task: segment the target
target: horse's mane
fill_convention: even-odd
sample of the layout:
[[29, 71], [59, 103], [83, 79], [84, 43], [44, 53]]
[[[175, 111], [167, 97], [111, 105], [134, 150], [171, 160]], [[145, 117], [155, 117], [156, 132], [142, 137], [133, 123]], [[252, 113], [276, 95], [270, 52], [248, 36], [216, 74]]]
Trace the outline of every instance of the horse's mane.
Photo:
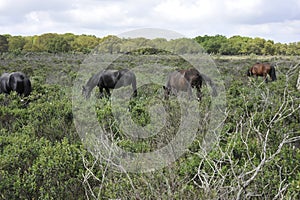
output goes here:
[[102, 71], [101, 71], [97, 73], [92, 75], [89, 79], [86, 85], [86, 86], [95, 87], [98, 83], [100, 75], [104, 72]]
[[212, 79], [207, 76], [203, 74], [199, 73], [203, 80], [207, 83], [208, 83], [208, 84], [212, 89], [212, 94], [213, 96], [217, 96], [217, 91], [215, 83], [212, 81]]

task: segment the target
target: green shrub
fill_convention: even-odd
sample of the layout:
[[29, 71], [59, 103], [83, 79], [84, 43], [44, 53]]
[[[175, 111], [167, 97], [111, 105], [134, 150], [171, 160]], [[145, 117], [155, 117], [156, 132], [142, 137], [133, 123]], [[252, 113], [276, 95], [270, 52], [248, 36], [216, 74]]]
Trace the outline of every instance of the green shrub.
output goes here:
[[0, 162], [0, 174], [1, 180], [0, 189], [1, 197], [5, 199], [61, 199], [65, 199], [84, 198], [82, 189], [81, 176], [83, 170], [82, 159], [81, 155], [85, 151], [78, 145], [72, 144], [66, 139], [64, 139], [60, 142], [53, 144], [44, 138], [37, 139], [27, 134], [33, 131], [29, 128], [25, 128], [22, 133], [17, 133], [12, 135], [0, 137], [0, 145], [1, 149]]
[[[254, 198], [271, 199], [276, 198], [299, 199], [300, 175], [300, 162], [299, 140], [294, 139], [300, 135], [300, 94], [295, 87], [298, 72], [293, 74], [293, 66], [299, 62], [296, 58], [263, 58], [267, 61], [275, 63], [278, 81], [265, 84], [260, 77], [256, 80], [245, 75], [246, 69], [261, 57], [243, 58], [220, 58], [216, 62], [224, 78], [227, 99], [226, 116], [220, 136], [210, 152], [203, 152], [201, 144], [209, 125], [209, 113], [212, 99], [206, 98], [209, 93], [207, 88], [203, 88], [203, 100], [198, 104], [201, 111], [199, 133], [187, 150], [177, 161], [162, 169], [144, 174], [124, 173], [114, 170], [110, 161], [100, 157], [94, 157], [83, 148], [73, 122], [72, 102], [70, 94], [72, 83], [77, 74], [77, 69], [84, 59], [82, 55], [36, 53], [38, 54], [2, 54], [0, 60], [1, 72], [9, 70], [26, 70], [30, 75], [33, 85], [33, 93], [25, 99], [13, 92], [9, 95], [0, 94], [0, 199], [86, 199], [108, 199], [113, 198], [142, 199], [236, 199], [239, 192], [241, 199]], [[112, 105], [113, 99], [96, 99], [95, 110], [99, 123], [107, 132], [115, 144], [126, 151], [142, 153], [154, 151], [164, 146], [173, 139], [180, 125], [180, 117], [184, 114], [175, 98], [166, 101], [162, 99], [161, 86], [148, 84], [138, 90], [138, 97], [129, 101], [128, 106]], [[152, 124], [153, 120], [149, 108], [161, 103], [168, 112], [165, 125], [157, 134], [147, 138], [130, 138], [116, 118], [125, 112], [137, 127], [155, 130]], [[170, 56], [161, 51], [161, 55], [148, 55], [144, 67], [148, 67], [152, 64], [187, 66], [185, 61], [175, 56]], [[141, 63], [142, 56], [128, 55], [115, 62], [115, 66], [134, 66]], [[254, 169], [264, 161], [264, 156], [270, 160], [263, 163], [249, 184], [243, 186], [244, 181], [250, 178], [255, 173]], [[152, 53], [146, 49], [136, 53]], [[154, 77], [158, 80], [164, 77]]]

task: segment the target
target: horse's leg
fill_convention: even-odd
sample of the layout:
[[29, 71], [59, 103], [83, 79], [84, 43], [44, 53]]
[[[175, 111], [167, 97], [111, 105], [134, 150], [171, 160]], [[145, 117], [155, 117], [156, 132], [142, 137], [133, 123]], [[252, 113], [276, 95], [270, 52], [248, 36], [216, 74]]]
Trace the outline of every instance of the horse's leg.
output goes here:
[[197, 95], [198, 101], [201, 101], [202, 98], [201, 87], [200, 85], [196, 87], [197, 91]]
[[176, 88], [172, 88], [171, 90], [171, 94], [175, 96], [179, 95], [178, 94], [178, 90]]
[[267, 84], [268, 82], [268, 80], [267, 73], [265, 73], [263, 74], [264, 80]]
[[192, 89], [191, 85], [188, 89], [188, 95], [189, 101], [192, 97]]
[[169, 97], [171, 90], [168, 86], [163, 86], [164, 92], [164, 99], [167, 100], [169, 99]]
[[111, 96], [109, 88], [105, 88], [108, 98], [109, 97]]
[[103, 98], [103, 88], [99, 86], [99, 98]]
[[137, 90], [136, 81], [135, 78], [132, 82], [133, 96], [133, 97], [137, 97]]

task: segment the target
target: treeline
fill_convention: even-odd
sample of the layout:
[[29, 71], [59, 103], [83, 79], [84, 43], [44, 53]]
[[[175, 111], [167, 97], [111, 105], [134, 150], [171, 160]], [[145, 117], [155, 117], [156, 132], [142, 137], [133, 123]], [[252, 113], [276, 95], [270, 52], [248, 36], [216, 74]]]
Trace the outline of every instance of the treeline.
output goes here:
[[46, 52], [53, 53], [64, 52], [62, 53], [71, 52], [79, 52], [88, 53], [94, 48], [101, 42], [101, 38], [97, 38], [96, 36], [88, 35], [75, 35], [71, 33], [62, 34], [50, 33], [45, 34], [32, 36], [18, 36], [4, 35], [0, 35], [0, 52]]
[[300, 42], [291, 43], [287, 44], [283, 43], [274, 43], [274, 41], [256, 37], [256, 38], [245, 37], [239, 36], [235, 36], [228, 38], [224, 36], [220, 35], [210, 36], [204, 35], [206, 36], [197, 36], [195, 39], [208, 53], [224, 55], [248, 55], [252, 54], [259, 55], [300, 55]]
[[[3, 35], [0, 35], [0, 53], [7, 52], [19, 53], [26, 52], [42, 52], [57, 53], [61, 52], [65, 53], [70, 52], [76, 52], [89, 53], [93, 50], [100, 44], [104, 44], [103, 47], [112, 52], [127, 52], [132, 50], [136, 50], [137, 46], [132, 46], [131, 40], [138, 40], [138, 42], [134, 41], [134, 45], [139, 44], [143, 47], [150, 47], [161, 48], [169, 50], [175, 50], [180, 53], [180, 49], [176, 49], [177, 44], [180, 43], [181, 48], [186, 47], [181, 51], [194, 53], [196, 49], [190, 49], [193, 45], [188, 46], [190, 41], [183, 39], [178, 39], [167, 42], [167, 40], [159, 38], [151, 40], [143, 38], [131, 39], [122, 39], [115, 36], [108, 36], [101, 38], [99, 38], [93, 35], [77, 35], [70, 33], [63, 34], [51, 33], [46, 33], [46, 34], [31, 36], [12, 36], [7, 34]], [[225, 36], [220, 35], [210, 36], [207, 35], [203, 36], [198, 36], [194, 38], [205, 50], [208, 54], [231, 55], [248, 55], [252, 54], [259, 55], [300, 55], [300, 42], [285, 44], [287, 43], [276, 43], [271, 40], [266, 40], [262, 38], [254, 38], [239, 36], [235, 36], [228, 38]], [[186, 43], [186, 45], [182, 45], [182, 43]]]

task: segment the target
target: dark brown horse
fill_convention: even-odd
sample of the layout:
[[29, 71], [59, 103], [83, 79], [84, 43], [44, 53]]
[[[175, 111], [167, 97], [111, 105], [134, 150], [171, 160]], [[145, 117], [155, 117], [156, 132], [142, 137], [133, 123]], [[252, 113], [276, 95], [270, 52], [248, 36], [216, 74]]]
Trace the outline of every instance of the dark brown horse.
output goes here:
[[104, 88], [108, 96], [110, 96], [110, 89], [116, 89], [118, 88], [127, 86], [132, 85], [133, 92], [133, 96], [136, 97], [137, 95], [136, 77], [134, 73], [131, 71], [127, 69], [123, 69], [119, 70], [104, 70], [94, 75], [89, 79], [87, 83], [82, 89], [82, 94], [86, 97], [84, 98], [89, 98], [92, 90], [97, 86], [99, 87], [100, 97], [101, 99], [103, 96], [103, 90]]
[[163, 86], [163, 87], [165, 91], [165, 99], [168, 99], [169, 95], [172, 94], [177, 95], [177, 92], [180, 91], [188, 92], [188, 95], [190, 99], [192, 95], [192, 88], [196, 88], [197, 92], [197, 97], [199, 101], [201, 100], [202, 96], [201, 89], [203, 82], [204, 81], [208, 82], [208, 84], [212, 87], [213, 91], [213, 95], [217, 94], [215, 87], [211, 79], [204, 75], [200, 73], [197, 69], [193, 68], [189, 68], [191, 69], [184, 69], [175, 71], [169, 74], [166, 86]]
[[272, 81], [274, 81], [278, 78], [276, 78], [276, 74], [274, 66], [268, 63], [260, 63], [258, 62], [252, 66], [247, 72], [247, 76], [255, 76], [257, 80], [258, 75], [259, 76], [263, 76], [266, 83], [268, 80], [267, 75], [269, 74], [270, 78], [271, 76]]

